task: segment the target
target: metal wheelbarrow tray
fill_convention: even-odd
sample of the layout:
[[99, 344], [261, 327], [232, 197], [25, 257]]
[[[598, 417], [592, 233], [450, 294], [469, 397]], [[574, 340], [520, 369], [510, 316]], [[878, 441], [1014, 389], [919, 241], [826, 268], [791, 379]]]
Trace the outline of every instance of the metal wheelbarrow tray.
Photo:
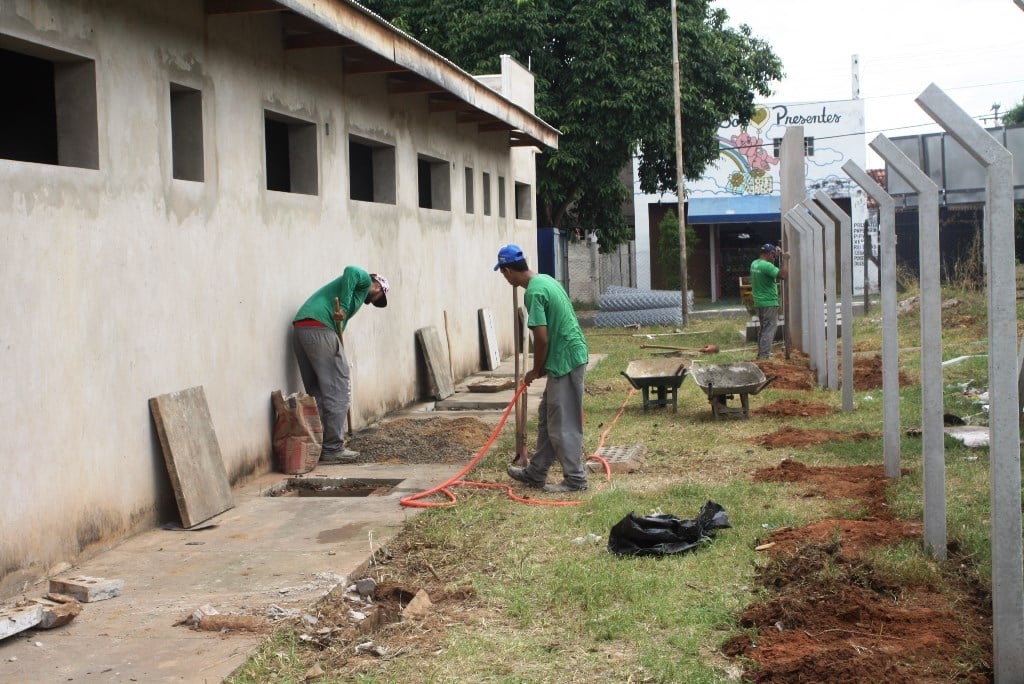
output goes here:
[[[621, 372], [634, 388], [642, 391], [644, 410], [652, 405], [657, 406], [672, 405], [673, 412], [677, 412], [677, 390], [684, 380], [687, 370], [687, 361], [676, 359], [647, 359], [630, 361], [625, 372]], [[655, 398], [651, 400], [650, 391], [653, 387], [655, 391]]]
[[[758, 366], [749, 362], [741, 362], [726, 364], [710, 364], [694, 361], [690, 368], [690, 375], [707, 396], [711, 405], [713, 415], [715, 419], [733, 415], [745, 418], [749, 418], [749, 396], [757, 394], [775, 380], [776, 376], [767, 378]], [[726, 401], [737, 395], [740, 397], [741, 407], [729, 407]]]

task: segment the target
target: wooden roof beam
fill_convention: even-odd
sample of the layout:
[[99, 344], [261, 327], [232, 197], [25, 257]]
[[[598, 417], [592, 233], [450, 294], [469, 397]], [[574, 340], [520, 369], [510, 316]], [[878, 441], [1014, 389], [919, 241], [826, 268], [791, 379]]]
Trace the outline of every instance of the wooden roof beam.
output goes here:
[[340, 48], [351, 47], [357, 45], [355, 41], [345, 38], [333, 32], [324, 31], [305, 34], [285, 36], [284, 47], [287, 50], [317, 48]]
[[445, 88], [425, 79], [418, 79], [414, 80], [394, 78], [388, 78], [388, 94], [422, 94], [446, 92]]
[[376, 74], [386, 73], [390, 74], [399, 73], [408, 73], [409, 69], [390, 61], [378, 58], [358, 59], [345, 58], [343, 64], [343, 70], [346, 75], [353, 75]]
[[206, 14], [234, 14], [253, 13], [282, 12], [289, 11], [287, 7], [282, 6], [273, 0], [205, 0], [204, 9]]

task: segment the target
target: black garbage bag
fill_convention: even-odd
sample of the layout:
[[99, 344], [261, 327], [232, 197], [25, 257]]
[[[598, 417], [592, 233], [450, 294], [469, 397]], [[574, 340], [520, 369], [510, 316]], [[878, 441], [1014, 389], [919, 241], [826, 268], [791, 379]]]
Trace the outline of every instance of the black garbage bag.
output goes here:
[[641, 556], [646, 555], [667, 555], [684, 553], [698, 546], [701, 542], [712, 538], [716, 530], [731, 527], [724, 509], [721, 505], [709, 500], [704, 504], [695, 520], [681, 520], [675, 516], [664, 514], [639, 517], [632, 512], [611, 528], [608, 544], [609, 551], [621, 555]]

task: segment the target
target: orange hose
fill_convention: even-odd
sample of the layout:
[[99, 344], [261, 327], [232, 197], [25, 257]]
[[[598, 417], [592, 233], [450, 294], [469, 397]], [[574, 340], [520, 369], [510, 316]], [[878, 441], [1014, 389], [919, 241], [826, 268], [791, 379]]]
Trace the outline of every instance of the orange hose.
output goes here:
[[[550, 501], [533, 499], [516, 495], [511, 485], [469, 481], [461, 479], [464, 475], [471, 471], [489, 450], [496, 440], [517, 400], [528, 386], [524, 384], [518, 388], [512, 399], [504, 410], [497, 425], [485, 443], [462, 470], [444, 483], [430, 489], [402, 498], [400, 502], [402, 506], [423, 508], [434, 507], [452, 507], [459, 501], [449, 488], [460, 485], [484, 488], [505, 489], [508, 497], [513, 500], [524, 504], [552, 506], [578, 506], [582, 501]], [[611, 470], [606, 460], [597, 455], [611, 429], [623, 414], [629, 400], [637, 390], [632, 388], [612, 422], [601, 436], [596, 450], [587, 460], [598, 460], [603, 464], [607, 480], [611, 480]], [[426, 501], [420, 500], [439, 493], [447, 497], [448, 502]]]

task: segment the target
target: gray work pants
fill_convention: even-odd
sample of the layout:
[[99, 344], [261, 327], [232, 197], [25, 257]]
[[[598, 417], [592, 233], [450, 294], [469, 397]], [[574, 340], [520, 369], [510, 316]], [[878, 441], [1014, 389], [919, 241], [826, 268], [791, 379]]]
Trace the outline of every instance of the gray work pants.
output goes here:
[[293, 327], [293, 349], [306, 392], [316, 398], [323, 426], [323, 455], [330, 455], [344, 450], [344, 438], [347, 414], [351, 401], [351, 382], [349, 365], [338, 335], [335, 331], [325, 327], [301, 327]]
[[778, 325], [778, 321], [779, 307], [760, 307], [756, 309], [760, 327], [758, 342], [758, 359], [767, 359], [770, 357], [772, 345], [775, 338]]
[[548, 472], [555, 459], [561, 464], [565, 484], [576, 487], [586, 486], [587, 478], [582, 462], [583, 440], [583, 399], [586, 364], [582, 364], [565, 376], [557, 377], [547, 376], [545, 388], [538, 409], [538, 431], [536, 449], [526, 469], [527, 476], [533, 481], [542, 483], [546, 481]]

